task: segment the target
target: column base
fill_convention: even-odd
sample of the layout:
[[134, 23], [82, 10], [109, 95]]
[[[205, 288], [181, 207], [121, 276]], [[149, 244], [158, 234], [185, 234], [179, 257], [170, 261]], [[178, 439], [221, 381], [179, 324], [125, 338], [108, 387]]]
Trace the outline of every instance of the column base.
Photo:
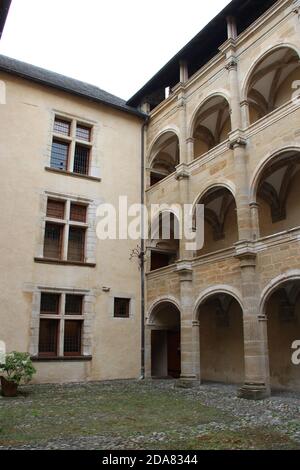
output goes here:
[[197, 379], [196, 376], [182, 376], [175, 382], [175, 386], [179, 388], [192, 388], [200, 385], [200, 380]]
[[237, 396], [240, 398], [251, 400], [261, 400], [270, 397], [271, 393], [269, 387], [268, 388], [265, 384], [245, 383], [244, 386], [237, 391]]

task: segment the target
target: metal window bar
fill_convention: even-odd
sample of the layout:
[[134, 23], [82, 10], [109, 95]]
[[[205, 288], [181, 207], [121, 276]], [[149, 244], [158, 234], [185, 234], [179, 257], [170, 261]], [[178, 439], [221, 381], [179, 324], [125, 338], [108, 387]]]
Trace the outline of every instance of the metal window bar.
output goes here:
[[64, 336], [64, 355], [81, 355], [81, 348], [82, 326], [82, 321], [67, 320], [65, 321]]
[[74, 163], [74, 167], [73, 169], [74, 173], [86, 175], [90, 174], [89, 173], [89, 162], [90, 150], [89, 148], [79, 144], [76, 144], [75, 148]]
[[73, 203], [71, 203], [70, 214], [70, 220], [73, 221], [85, 223], [86, 221], [87, 210], [87, 206], [82, 205]]
[[67, 294], [66, 297], [65, 311], [65, 315], [82, 315], [83, 309], [83, 296], [79, 295]]
[[114, 303], [114, 316], [118, 318], [129, 318], [129, 313], [130, 299], [127, 299], [115, 298]]
[[55, 356], [57, 355], [58, 337], [59, 325], [59, 321], [55, 320], [42, 319], [40, 320], [39, 337], [39, 354], [44, 355]]
[[48, 198], [47, 207], [47, 214], [46, 212], [47, 217], [60, 219], [64, 219], [65, 209], [65, 203], [64, 201], [60, 201], [49, 199]]
[[67, 170], [68, 159], [69, 149], [69, 145], [68, 143], [60, 142], [62, 141], [53, 140], [52, 147], [50, 164], [51, 168], [53, 168], [65, 171]]
[[62, 246], [63, 232], [63, 226], [56, 224], [46, 223], [45, 231], [44, 246], [44, 258], [60, 259], [61, 257]]
[[61, 134], [67, 136], [71, 135], [70, 134], [71, 123], [68, 121], [57, 118], [56, 117], [54, 124], [54, 133]]
[[76, 132], [76, 138], [82, 141], [90, 142], [91, 138], [91, 128], [86, 126], [81, 125], [77, 125]]
[[71, 261], [83, 262], [84, 260], [85, 235], [85, 229], [80, 228], [76, 227], [70, 227], [69, 229], [68, 252], [68, 260]]
[[41, 297], [40, 314], [49, 314], [47, 315], [59, 314], [60, 294], [45, 293], [41, 293]]

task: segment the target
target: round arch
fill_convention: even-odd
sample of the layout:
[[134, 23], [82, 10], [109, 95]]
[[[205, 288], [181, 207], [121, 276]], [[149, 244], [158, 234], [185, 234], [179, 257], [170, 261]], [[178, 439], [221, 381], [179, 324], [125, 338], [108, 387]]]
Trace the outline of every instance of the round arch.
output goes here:
[[203, 291], [199, 296], [196, 301], [193, 314], [193, 320], [198, 322], [199, 307], [211, 297], [215, 295], [221, 294], [225, 294], [229, 295], [235, 299], [238, 303], [244, 312], [244, 307], [241, 293], [238, 289], [232, 286], [228, 285], [217, 285], [208, 288]]
[[251, 180], [250, 187], [250, 203], [256, 203], [258, 185], [262, 174], [270, 162], [282, 154], [289, 152], [300, 152], [300, 145], [296, 144], [291, 146], [283, 147], [270, 153], [259, 163], [255, 169]]
[[147, 162], [148, 160], [150, 167], [153, 163], [154, 158], [155, 160], [156, 154], [155, 152], [154, 155], [152, 155], [154, 147], [164, 135], [169, 133], [172, 134], [177, 137], [178, 141], [180, 141], [180, 133], [179, 129], [175, 126], [169, 126], [164, 128], [152, 139], [152, 140], [149, 146], [149, 148], [147, 152]]
[[280, 49], [290, 49], [294, 51], [300, 58], [300, 52], [299, 48], [295, 45], [291, 43], [278, 43], [278, 44], [270, 46], [264, 49], [264, 50], [256, 59], [251, 66], [246, 75], [242, 87], [241, 98], [241, 102], [246, 101], [248, 97], [248, 92], [251, 78], [256, 67], [270, 54]]
[[225, 179], [221, 179], [216, 182], [210, 183], [197, 195], [192, 204], [193, 210], [194, 211], [196, 204], [204, 197], [206, 193], [212, 189], [216, 189], [220, 187], [227, 189], [232, 195], [235, 200], [236, 200], [236, 188], [234, 184], [230, 181]]
[[283, 284], [293, 281], [300, 281], [300, 270], [290, 270], [278, 276], [270, 281], [266, 287], [262, 290], [261, 297], [259, 307], [259, 316], [265, 316], [266, 312], [265, 311], [267, 303], [269, 299], [276, 290]]
[[153, 314], [156, 308], [160, 305], [164, 303], [169, 303], [176, 307], [181, 315], [180, 303], [179, 302], [174, 296], [164, 296], [157, 298], [151, 305], [148, 310], [147, 315], [147, 320], [146, 324], [149, 326], [154, 324], [153, 319]]
[[229, 94], [224, 90], [220, 90], [212, 93], [208, 96], [203, 99], [199, 105], [198, 104], [192, 114], [188, 128], [187, 138], [193, 138], [194, 129], [197, 117], [198, 114], [202, 107], [206, 105], [210, 100], [217, 97], [221, 97], [227, 101], [229, 108], [231, 108], [231, 102]]

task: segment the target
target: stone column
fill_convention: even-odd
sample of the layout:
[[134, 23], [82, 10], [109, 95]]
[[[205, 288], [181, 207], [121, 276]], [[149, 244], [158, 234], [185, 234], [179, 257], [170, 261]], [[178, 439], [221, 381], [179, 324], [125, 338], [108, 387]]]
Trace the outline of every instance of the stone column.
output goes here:
[[251, 216], [253, 235], [253, 240], [256, 240], [260, 238], [259, 216], [259, 204], [255, 202], [251, 202], [253, 203], [250, 203]]
[[193, 353], [194, 369], [194, 373], [197, 381], [201, 382], [201, 373], [200, 352], [200, 322], [195, 320], [194, 320], [192, 324], [193, 346]]
[[152, 330], [150, 325], [145, 325], [145, 378], [150, 378], [152, 377], [152, 373], [151, 354], [151, 334]]
[[240, 260], [244, 309], [243, 315], [244, 333], [244, 350], [245, 372], [245, 380], [244, 385], [238, 392], [238, 397], [257, 400], [270, 396], [269, 368], [266, 324], [263, 318], [259, 316], [259, 285], [256, 270], [256, 253], [247, 247], [240, 244], [238, 247], [239, 254], [237, 256]]
[[181, 311], [181, 377], [180, 382], [187, 385], [195, 383], [197, 377], [195, 371], [195, 359], [197, 355], [195, 337], [195, 328], [193, 325], [193, 308], [194, 304], [193, 287], [193, 272], [191, 264], [182, 262], [178, 264], [177, 269], [180, 279], [180, 289]]
[[187, 147], [187, 159], [188, 163], [191, 163], [194, 159], [194, 145], [195, 139], [191, 137], [190, 137], [186, 139]]

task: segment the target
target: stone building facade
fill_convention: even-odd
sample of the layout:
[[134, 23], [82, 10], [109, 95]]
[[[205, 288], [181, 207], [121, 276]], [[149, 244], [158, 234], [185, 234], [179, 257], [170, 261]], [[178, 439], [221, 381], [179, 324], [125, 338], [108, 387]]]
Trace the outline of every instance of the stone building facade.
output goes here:
[[[292, 363], [293, 342], [300, 339], [300, 227], [299, 221], [300, 161], [300, 1], [289, 0], [244, 2], [234, 0], [126, 104], [109, 95], [99, 95], [90, 89], [85, 94], [78, 83], [43, 75], [41, 69], [29, 72], [24, 65], [2, 58], [0, 62], [0, 78], [7, 88], [7, 103], [0, 111], [0, 136], [2, 172], [2, 199], [1, 260], [6, 272], [2, 282], [1, 337], [10, 349], [29, 350], [38, 363], [38, 381], [65, 381], [139, 377], [142, 350], [142, 372], [146, 378], [173, 377], [190, 384], [206, 381], [236, 383], [241, 396], [251, 398], [267, 397], [273, 388], [300, 390], [300, 367]], [[144, 269], [129, 261], [130, 252], [136, 247], [136, 241], [122, 240], [100, 242], [95, 235], [95, 210], [103, 202], [116, 202], [119, 195], [126, 195], [133, 204], [144, 199], [149, 209], [152, 204], [204, 205], [204, 246], [198, 251], [187, 250], [187, 239], [148, 239], [142, 246], [141, 259], [145, 259]], [[54, 357], [41, 354], [41, 319], [46, 337], [56, 321], [58, 338]], [[73, 175], [79, 146], [88, 147], [91, 155], [89, 175]], [[60, 261], [44, 255], [48, 248], [45, 234], [53, 239], [57, 225], [62, 226]], [[81, 261], [70, 260], [68, 243], [73, 242], [78, 256], [78, 233], [85, 230], [85, 255]], [[71, 339], [82, 334], [80, 357], [63, 351], [71, 348], [65, 338], [65, 325]], [[58, 165], [66, 143], [72, 156], [66, 167], [53, 167], [53, 145], [57, 145]], [[86, 218], [73, 221], [77, 206], [86, 207]], [[71, 327], [71, 322], [81, 321], [81, 330]], [[173, 228], [178, 223], [175, 212], [172, 217]], [[144, 181], [140, 178], [142, 164], [145, 168]], [[114, 317], [119, 310], [123, 319]], [[145, 331], [140, 335], [141, 321]]]

